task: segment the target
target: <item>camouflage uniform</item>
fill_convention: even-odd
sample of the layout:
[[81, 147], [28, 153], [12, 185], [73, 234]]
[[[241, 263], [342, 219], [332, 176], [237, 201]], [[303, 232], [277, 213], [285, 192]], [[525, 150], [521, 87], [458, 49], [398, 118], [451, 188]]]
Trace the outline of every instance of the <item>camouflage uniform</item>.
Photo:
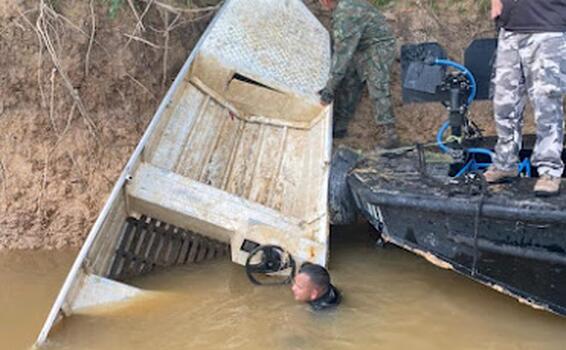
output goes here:
[[364, 84], [367, 83], [369, 93], [375, 108], [375, 119], [378, 125], [395, 123], [390, 97], [389, 83], [390, 79], [390, 68], [395, 56], [395, 40], [384, 18], [373, 5], [364, 0], [339, 0], [332, 14], [332, 27], [333, 53], [330, 77], [321, 95], [336, 96], [335, 111], [335, 131], [345, 131], [349, 120], [353, 114], [359, 101]]
[[540, 175], [561, 176], [564, 166], [561, 160], [564, 134], [563, 98], [566, 82], [566, 33], [558, 32], [532, 33], [516, 33], [502, 29], [500, 33], [497, 55], [495, 79], [494, 108], [498, 140], [494, 162], [496, 167], [504, 171], [517, 171], [518, 155], [522, 142], [523, 113], [528, 96], [532, 102], [537, 129], [537, 139], [532, 160], [533, 165], [537, 166]]

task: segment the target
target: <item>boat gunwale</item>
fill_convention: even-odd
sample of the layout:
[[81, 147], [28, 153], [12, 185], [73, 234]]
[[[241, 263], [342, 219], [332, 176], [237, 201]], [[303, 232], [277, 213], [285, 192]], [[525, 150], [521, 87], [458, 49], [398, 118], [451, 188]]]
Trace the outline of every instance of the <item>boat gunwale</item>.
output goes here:
[[[470, 216], [476, 215], [477, 210], [477, 206], [470, 206], [472, 198], [443, 197], [432, 194], [413, 194], [401, 193], [390, 190], [371, 190], [364, 188], [363, 191], [367, 191], [374, 194], [375, 204], [399, 207], [417, 208], [434, 211], [438, 211], [447, 214], [452, 214]], [[538, 222], [547, 224], [566, 223], [566, 211], [554, 210], [542, 207], [532, 207], [528, 208], [516, 206], [510, 206], [509, 203], [490, 203], [489, 198], [482, 199], [482, 216], [495, 219], [515, 220], [519, 217], [524, 221]], [[360, 187], [364, 187], [364, 181], [354, 171], [353, 175], [347, 180], [351, 187], [354, 180], [358, 182], [356, 185]], [[477, 196], [477, 204], [480, 200], [480, 196]]]

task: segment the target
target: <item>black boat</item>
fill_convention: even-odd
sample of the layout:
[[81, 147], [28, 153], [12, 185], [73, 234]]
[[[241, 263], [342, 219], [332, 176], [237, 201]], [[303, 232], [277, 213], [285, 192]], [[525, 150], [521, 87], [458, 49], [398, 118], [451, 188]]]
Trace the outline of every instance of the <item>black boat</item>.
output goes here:
[[[521, 154], [521, 176], [509, 184], [487, 185], [480, 171], [489, 164], [495, 139], [482, 137], [467, 117], [467, 110], [475, 95], [487, 99], [489, 83], [491, 57], [495, 47], [495, 40], [482, 40], [471, 45], [466, 56], [482, 81], [477, 81], [472, 71], [455, 63], [443, 60], [441, 48], [435, 44], [404, 46], [402, 53], [404, 100], [411, 102], [442, 101], [447, 108], [450, 117], [438, 134], [438, 145], [408, 147], [366, 157], [360, 161], [348, 175], [347, 181], [358, 209], [381, 234], [384, 241], [393, 243], [422, 256], [435, 265], [458, 272], [531, 306], [566, 316], [566, 194], [549, 198], [536, 198], [532, 190], [537, 173], [528, 163], [535, 137], [525, 137]], [[443, 134], [450, 127], [454, 141], [444, 143]], [[448, 73], [444, 66], [452, 67]]]

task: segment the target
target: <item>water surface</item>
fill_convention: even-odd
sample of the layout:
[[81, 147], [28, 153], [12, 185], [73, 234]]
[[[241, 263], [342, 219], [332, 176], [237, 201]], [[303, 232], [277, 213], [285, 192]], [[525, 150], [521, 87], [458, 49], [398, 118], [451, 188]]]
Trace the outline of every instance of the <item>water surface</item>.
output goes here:
[[12, 350], [27, 349], [35, 340], [50, 308], [76, 255], [76, 251], [24, 251], [22, 252], [0, 252], [0, 349]]
[[[375, 248], [367, 237], [367, 228], [362, 227], [348, 232], [337, 232], [331, 248], [330, 270], [334, 281], [344, 294], [343, 304], [333, 312], [314, 313], [305, 305], [294, 302], [289, 287], [257, 287], [250, 284], [242, 268], [225, 260], [215, 261], [163, 271], [129, 282], [153, 292], [145, 298], [116, 308], [102, 309], [71, 317], [53, 332], [47, 348], [55, 350], [78, 349], [136, 350], [149, 349], [393, 349], [510, 349], [564, 349], [566, 342], [566, 320], [531, 308], [449, 271], [442, 270], [412, 254], [393, 247]], [[8, 308], [8, 313], [2, 313], [2, 324], [15, 316], [18, 320], [11, 326], [1, 325], [0, 330], [8, 335], [8, 349], [19, 349], [15, 345], [29, 344], [52, 301], [53, 292], [61, 281], [61, 268], [69, 265], [68, 255], [62, 253], [55, 255], [41, 254], [21, 261], [18, 269], [11, 269], [2, 259], [2, 285], [8, 280], [15, 288], [2, 289], [0, 302], [2, 309]], [[13, 277], [5, 281], [5, 271], [12, 271]]]

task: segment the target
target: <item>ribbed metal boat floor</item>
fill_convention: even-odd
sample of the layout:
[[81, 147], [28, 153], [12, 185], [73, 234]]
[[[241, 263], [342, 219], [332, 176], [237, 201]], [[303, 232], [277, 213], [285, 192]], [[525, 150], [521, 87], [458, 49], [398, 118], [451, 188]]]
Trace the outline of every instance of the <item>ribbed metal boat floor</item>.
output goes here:
[[124, 224], [119, 242], [108, 277], [116, 280], [120, 280], [150, 272], [156, 267], [163, 267], [195, 263], [217, 257], [226, 256], [230, 247], [226, 244], [206, 237], [142, 215], [140, 219], [129, 217]]

